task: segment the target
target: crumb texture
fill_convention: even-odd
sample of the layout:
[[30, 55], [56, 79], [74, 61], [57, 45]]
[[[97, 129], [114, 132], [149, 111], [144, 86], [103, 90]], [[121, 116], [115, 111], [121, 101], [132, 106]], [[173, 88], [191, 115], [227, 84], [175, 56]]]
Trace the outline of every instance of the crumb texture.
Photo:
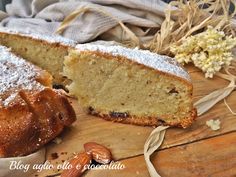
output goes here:
[[[141, 62], [135, 62], [119, 52], [119, 55], [114, 55], [115, 51], [108, 53], [103, 53], [99, 50], [91, 49], [87, 44], [84, 48], [81, 44], [78, 50], [71, 50], [65, 60], [64, 74], [73, 81], [68, 87], [69, 91], [78, 98], [80, 104], [91, 113], [104, 117], [110, 120], [130, 120], [131, 123], [139, 122], [138, 124], [143, 121], [145, 125], [153, 125], [153, 119], [161, 121], [165, 124], [172, 125], [179, 125], [185, 127], [190, 125], [195, 116], [192, 101], [192, 85], [188, 80], [189, 76], [181, 77], [172, 76], [169, 72], [163, 73], [163, 72], [145, 65], [140, 65]], [[135, 55], [138, 53], [135, 48], [134, 54], [129, 54], [129, 56]], [[155, 57], [161, 58], [161, 56], [151, 55], [155, 61]], [[176, 69], [176, 67], [168, 69], [171, 71]], [[132, 53], [133, 50], [126, 50]], [[167, 68], [171, 67], [170, 63]]]
[[84, 51], [82, 50], [94, 51], [98, 51], [104, 53], [109, 53], [115, 56], [121, 56], [125, 57], [130, 60], [158, 70], [161, 71], [166, 72], [170, 74], [176, 75], [180, 77], [189, 81], [190, 81], [190, 79], [189, 75], [178, 63], [175, 59], [170, 57], [153, 53], [147, 50], [142, 50], [135, 48], [136, 49], [131, 49], [120, 46], [109, 46], [90, 44], [79, 44], [75, 47], [79, 50]]
[[60, 85], [64, 85], [69, 81], [61, 75], [62, 71], [64, 58], [68, 53], [68, 48], [75, 46], [75, 42], [65, 38], [57, 36], [50, 36], [38, 34], [29, 34], [25, 33], [25, 34], [10, 30], [11, 29], [0, 28], [0, 44], [7, 47], [11, 48], [11, 51], [16, 54], [38, 66], [48, 71], [53, 77], [53, 83], [57, 85], [62, 84]]

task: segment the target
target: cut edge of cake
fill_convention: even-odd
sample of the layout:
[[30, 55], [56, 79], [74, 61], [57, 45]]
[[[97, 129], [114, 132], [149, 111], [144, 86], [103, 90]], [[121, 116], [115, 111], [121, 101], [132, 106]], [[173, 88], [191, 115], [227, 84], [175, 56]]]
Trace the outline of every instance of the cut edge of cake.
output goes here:
[[[81, 45], [77, 45], [76, 49], [70, 51], [64, 62], [64, 75], [71, 79], [73, 83], [68, 86], [69, 91], [77, 97], [80, 104], [91, 114], [99, 116], [107, 120], [118, 122], [140, 125], [156, 126], [161, 125], [179, 126], [185, 128], [191, 125], [197, 114], [192, 102], [192, 86], [190, 77], [186, 71], [173, 59], [169, 57], [156, 54], [147, 51], [135, 49], [129, 49], [118, 46], [107, 46], [88, 44], [83, 44]], [[135, 76], [135, 71], [140, 74], [139, 70], [150, 70], [150, 78], [157, 76], [167, 78], [168, 82], [177, 82], [181, 84], [178, 88], [185, 88], [187, 93], [186, 101], [187, 108], [179, 107], [175, 110], [179, 109], [178, 113], [187, 109], [186, 115], [180, 118], [175, 117], [172, 121], [165, 121], [168, 119], [172, 120], [170, 115], [165, 115], [163, 114], [159, 116], [153, 114], [155, 111], [155, 106], [150, 105], [152, 111], [148, 112], [143, 115], [129, 114], [130, 110], [124, 111], [119, 111], [124, 109], [120, 106], [113, 106], [113, 108], [119, 107], [119, 110], [107, 109], [102, 109], [103, 105], [114, 105], [115, 103], [111, 101], [102, 101], [103, 99], [120, 101], [123, 99], [115, 98], [115, 94], [110, 94], [110, 90], [114, 90], [114, 92], [118, 97], [120, 92], [124, 93], [121, 97], [127, 93], [122, 91], [128, 84], [131, 89], [133, 83], [129, 84], [130, 80], [126, 76], [121, 74], [126, 72], [125, 66], [129, 69], [134, 70], [131, 74], [132, 79], [133, 79], [139, 82], [139, 77]], [[145, 103], [149, 104], [149, 102], [144, 101], [143, 108], [138, 105], [138, 101], [136, 101], [138, 108], [149, 111]], [[94, 68], [90, 67], [94, 64], [97, 65], [97, 68], [104, 68], [102, 74]], [[116, 82], [119, 81], [123, 82], [124, 87], [119, 89]], [[84, 75], [88, 75], [93, 73], [93, 77], [89, 78], [84, 77]], [[171, 87], [169, 91], [175, 95], [176, 90], [172, 90]], [[128, 98], [135, 100], [135, 96], [130, 94], [132, 98]], [[81, 83], [84, 78], [85, 80], [86, 84]], [[169, 112], [172, 108], [167, 105]], [[166, 95], [165, 94], [160, 88], [161, 94]], [[159, 96], [150, 96], [157, 99]], [[141, 89], [139, 93], [143, 93], [141, 87]], [[94, 94], [92, 89], [96, 89]], [[183, 100], [175, 99], [181, 102]], [[152, 91], [151, 87], [148, 91]], [[86, 94], [88, 95], [88, 99], [86, 98]], [[141, 75], [146, 75], [141, 72]], [[140, 112], [140, 109], [135, 111]], [[172, 86], [174, 84], [168, 83]], [[101, 61], [106, 60], [104, 63]], [[81, 73], [78, 72], [80, 69]]]
[[53, 77], [53, 84], [59, 89], [61, 85], [64, 86], [69, 83], [69, 80], [62, 75], [64, 57], [68, 54], [69, 49], [76, 46], [76, 42], [72, 40], [62, 37], [58, 35], [50, 35], [35, 33], [19, 32], [15, 30], [3, 27], [0, 27], [0, 45], [7, 46], [5, 47], [11, 48], [12, 52], [20, 56], [26, 60], [36, 65], [49, 72]]

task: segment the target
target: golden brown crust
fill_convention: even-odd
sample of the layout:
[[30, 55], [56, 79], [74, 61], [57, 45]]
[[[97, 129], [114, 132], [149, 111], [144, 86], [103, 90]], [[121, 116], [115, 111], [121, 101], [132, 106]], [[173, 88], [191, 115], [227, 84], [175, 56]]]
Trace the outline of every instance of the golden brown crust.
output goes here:
[[0, 83], [1, 87], [0, 96], [0, 157], [11, 157], [27, 155], [39, 149], [59, 134], [65, 127], [70, 125], [75, 121], [76, 117], [74, 110], [65, 96], [61, 93], [51, 88], [51, 75], [45, 71], [20, 58], [14, 56], [13, 54], [7, 53], [7, 49], [1, 48], [2, 53], [0, 63], [0, 74], [1, 78]]
[[41, 91], [20, 91], [12, 104], [6, 108], [0, 108], [0, 151], [0, 157], [12, 157], [26, 155], [31, 153], [39, 149], [51, 140], [55, 138], [66, 126], [68, 126], [74, 122], [76, 118], [75, 113], [72, 107], [66, 97], [49, 88], [46, 88]]
[[[138, 125], [143, 126], [158, 126], [162, 125], [175, 127], [179, 127], [186, 128], [190, 126], [196, 118], [197, 116], [197, 112], [195, 108], [191, 111], [190, 116], [190, 117], [183, 118], [180, 122], [172, 123], [168, 123], [162, 120], [160, 116], [160, 118], [152, 117], [143, 117], [131, 116], [127, 114], [125, 114], [126, 115], [122, 117], [121, 115], [119, 116], [114, 116], [111, 114], [103, 114], [100, 112], [90, 107], [91, 108], [88, 108], [87, 112], [92, 115], [98, 116], [106, 120], [116, 122], [128, 124]], [[120, 114], [124, 114], [125, 113], [118, 113]]]

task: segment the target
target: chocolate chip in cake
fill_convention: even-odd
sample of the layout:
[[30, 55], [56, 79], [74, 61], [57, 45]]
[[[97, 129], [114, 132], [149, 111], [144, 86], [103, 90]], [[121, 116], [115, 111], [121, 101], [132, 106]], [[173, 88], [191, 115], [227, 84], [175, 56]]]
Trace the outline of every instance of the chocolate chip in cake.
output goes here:
[[113, 112], [115, 111], [109, 113], [111, 114], [108, 114], [112, 117], [117, 118], [125, 118], [129, 117], [129, 114], [125, 112], [124, 113], [120, 112]]
[[94, 108], [90, 106], [89, 105], [88, 110], [89, 112], [93, 112], [94, 110]]
[[158, 120], [160, 124], [161, 125], [165, 125], [167, 123], [163, 120], [158, 118]]
[[93, 115], [97, 115], [98, 114], [94, 108], [90, 106], [88, 108], [88, 113]]
[[53, 88], [56, 89], [63, 89], [64, 91], [65, 87], [63, 85], [57, 84], [53, 84]]
[[147, 80], [146, 83], [147, 85], [152, 83], [152, 81], [151, 80]]
[[176, 89], [175, 87], [171, 89], [168, 93], [172, 93], [170, 94], [174, 93], [178, 93], [177, 94], [179, 93]]

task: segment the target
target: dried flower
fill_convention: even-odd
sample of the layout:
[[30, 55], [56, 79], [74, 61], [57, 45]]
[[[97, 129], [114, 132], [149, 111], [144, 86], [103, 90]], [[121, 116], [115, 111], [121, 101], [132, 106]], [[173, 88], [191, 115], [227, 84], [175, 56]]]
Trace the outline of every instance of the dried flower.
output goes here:
[[214, 131], [215, 131], [220, 129], [220, 125], [221, 123], [219, 119], [215, 120], [211, 119], [211, 120], [206, 121], [206, 125], [212, 129]]
[[181, 45], [175, 45], [171, 46], [171, 51], [175, 56], [176, 60], [181, 63], [188, 63], [192, 62], [195, 66], [199, 68], [205, 73], [205, 77], [212, 78], [214, 74], [218, 72], [223, 67], [230, 65], [233, 58], [232, 49], [236, 44], [236, 39], [231, 36], [226, 36], [224, 32], [216, 30], [212, 27], [207, 27], [209, 28], [205, 31], [194, 36], [190, 36], [183, 40], [182, 41]]

